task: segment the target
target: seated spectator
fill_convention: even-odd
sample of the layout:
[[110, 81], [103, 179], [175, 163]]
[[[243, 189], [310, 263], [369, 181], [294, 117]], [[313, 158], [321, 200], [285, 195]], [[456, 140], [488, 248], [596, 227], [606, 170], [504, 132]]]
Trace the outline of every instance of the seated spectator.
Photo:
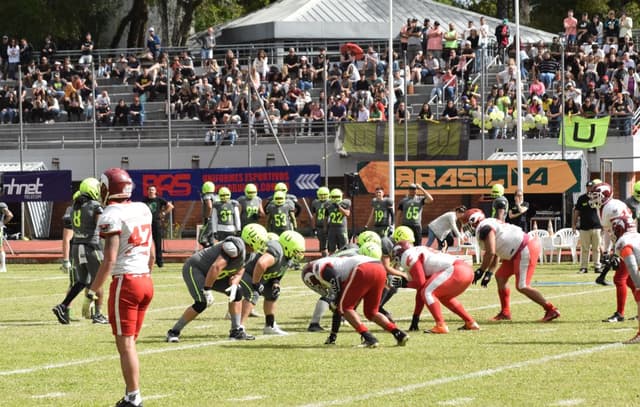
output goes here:
[[230, 48], [225, 55], [224, 61], [224, 65], [222, 69], [222, 75], [226, 76], [230, 76], [233, 78], [238, 76], [239, 70], [238, 66], [239, 64], [238, 59]]
[[77, 121], [82, 121], [84, 112], [84, 105], [82, 100], [78, 92], [72, 92], [68, 98], [65, 96], [64, 103], [68, 121], [73, 121], [74, 116]]
[[205, 145], [210, 145], [214, 143], [218, 143], [221, 137], [220, 135], [221, 129], [219, 128], [217, 120], [215, 116], [211, 116], [211, 120], [210, 123], [211, 127], [205, 134]]
[[57, 48], [55, 43], [51, 35], [47, 35], [45, 38], [44, 43], [40, 52], [40, 56], [48, 58], [50, 61], [54, 57], [57, 51]]
[[32, 89], [32, 94], [34, 98], [38, 95], [40, 95], [44, 97], [47, 93], [47, 89], [48, 85], [46, 80], [43, 79], [43, 75], [40, 73], [37, 74], [37, 79], [33, 82]]
[[2, 103], [0, 109], [0, 119], [3, 124], [11, 124], [18, 115], [18, 103], [15, 91], [8, 91], [2, 99]]
[[129, 122], [134, 125], [138, 125], [138, 126], [142, 127], [144, 123], [144, 108], [139, 96], [140, 95], [134, 94], [132, 103], [129, 106]]
[[341, 96], [336, 96], [329, 108], [328, 120], [332, 122], [337, 122], [346, 121], [347, 117], [347, 110], [343, 100], [342, 100]]
[[326, 49], [323, 47], [321, 47], [317, 56], [313, 58], [312, 65], [312, 77], [313, 81], [324, 81], [325, 77], [326, 77], [325, 73], [325, 69], [327, 69], [324, 64], [329, 64], [326, 57]]
[[306, 91], [311, 90], [313, 86], [313, 75], [311, 66], [307, 64], [305, 59], [300, 67], [299, 73], [300, 77], [299, 78], [298, 85], [301, 90]]
[[60, 100], [63, 100], [65, 94], [64, 89], [67, 83], [60, 78], [60, 74], [57, 72], [53, 74], [53, 79], [51, 83], [49, 83], [48, 91], [47, 92], [53, 95]]
[[444, 110], [442, 116], [445, 121], [451, 121], [458, 120], [459, 116], [458, 111], [452, 99], [448, 100]]
[[217, 102], [213, 96], [213, 92], [209, 91], [202, 97], [200, 102], [198, 116], [201, 122], [207, 123], [211, 121], [211, 116], [216, 115]]
[[252, 67], [259, 76], [259, 81], [265, 81], [267, 77], [269, 70], [268, 58], [266, 53], [264, 49], [260, 49], [257, 54], [256, 58], [253, 61]]
[[530, 96], [542, 96], [546, 91], [544, 84], [538, 78], [534, 76], [531, 84], [529, 88], [529, 92]]
[[143, 68], [142, 74], [138, 77], [134, 85], [133, 92], [144, 100], [151, 95], [151, 93], [153, 90], [153, 82], [150, 74], [149, 73], [147, 68]]
[[113, 68], [113, 61], [111, 57], [109, 57], [102, 60], [101, 59], [100, 65], [98, 68], [98, 78], [104, 78], [109, 79], [111, 76]]
[[369, 111], [369, 121], [386, 121], [386, 117], [384, 111], [384, 107], [381, 102], [380, 100], [376, 100], [371, 106], [370, 110]]
[[433, 114], [430, 107], [429, 103], [423, 103], [423, 104], [419, 113], [418, 114], [418, 119], [421, 120], [433, 120]]
[[96, 113], [96, 125], [111, 125], [111, 104], [110, 99], [106, 90], [105, 89], [96, 99], [95, 105]]
[[38, 66], [38, 72], [43, 75], [44, 80], [49, 80], [51, 77], [52, 67], [50, 63], [49, 64], [49, 59], [45, 56], [41, 56], [39, 65]]
[[597, 117], [599, 112], [597, 106], [590, 97], [588, 97], [584, 99], [584, 103], [582, 105], [580, 109], [580, 114], [582, 117], [589, 118], [593, 118]]
[[120, 54], [116, 61], [114, 62], [112, 70], [112, 78], [116, 78], [122, 82], [124, 82], [127, 69], [128, 65], [128, 61], [124, 54]]
[[557, 138], [559, 135], [561, 123], [561, 118], [563, 114], [563, 106], [559, 99], [558, 95], [554, 95], [551, 104], [550, 104], [547, 112], [548, 122], [548, 129], [550, 137]]
[[180, 71], [183, 77], [188, 78], [193, 78], [195, 75], [195, 70], [193, 61], [188, 51], [182, 51], [179, 59], [180, 65]]
[[572, 98], [567, 98], [565, 102], [564, 109], [564, 113], [571, 116], [572, 115], [576, 115], [580, 113], [580, 105], [576, 104]]
[[292, 108], [288, 103], [282, 103], [280, 110], [280, 127], [282, 130], [282, 135], [291, 135], [292, 131], [295, 132], [300, 116], [295, 109], [296, 109], [294, 104]]
[[78, 61], [79, 65], [83, 66], [85, 70], [89, 68], [87, 67], [93, 63], [92, 53], [94, 46], [92, 39], [91, 33], [87, 33], [82, 43], [80, 48], [81, 52], [81, 55]]
[[125, 100], [121, 98], [115, 108], [113, 119], [113, 126], [124, 126], [122, 127], [128, 126], [129, 122], [129, 106], [126, 105]]
[[216, 137], [216, 145], [222, 143], [226, 140], [228, 140], [230, 146], [233, 146], [237, 140], [238, 136], [237, 133], [237, 129], [240, 124], [240, 118], [236, 116], [233, 117], [229, 114], [224, 114], [222, 118], [221, 124], [222, 128], [218, 133]]
[[318, 102], [312, 102], [310, 109], [311, 131], [312, 135], [324, 134], [324, 126], [325, 114], [323, 110]]
[[442, 77], [443, 87], [444, 92], [445, 100], [452, 100], [454, 99], [457, 86], [457, 77], [452, 73], [451, 69], [447, 69]]
[[33, 105], [31, 109], [31, 122], [35, 123], [39, 123], [44, 121], [44, 115], [47, 108], [47, 103], [43, 95], [44, 94], [37, 94], [34, 98], [32, 103]]
[[404, 102], [400, 102], [397, 109], [395, 113], [395, 119], [397, 123], [401, 124], [405, 122], [405, 121], [409, 119], [409, 115], [406, 109], [406, 106]]
[[299, 71], [300, 61], [296, 53], [294, 48], [289, 48], [288, 54], [284, 56], [283, 61], [283, 65], [282, 72], [284, 76], [288, 76], [293, 79], [297, 79]]
[[215, 108], [215, 115], [219, 122], [223, 122], [223, 116], [226, 114], [230, 116], [233, 111], [233, 105], [225, 93], [223, 93], [220, 98], [219, 102]]

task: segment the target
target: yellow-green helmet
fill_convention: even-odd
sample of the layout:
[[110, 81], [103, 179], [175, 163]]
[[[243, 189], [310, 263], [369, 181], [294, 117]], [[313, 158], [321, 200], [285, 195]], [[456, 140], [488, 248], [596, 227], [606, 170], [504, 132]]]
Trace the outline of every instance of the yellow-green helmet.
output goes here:
[[241, 236], [246, 245], [250, 247], [256, 252], [260, 253], [264, 251], [266, 247], [266, 243], [268, 239], [266, 229], [260, 224], [253, 223], [247, 225], [242, 229]]
[[317, 191], [317, 198], [322, 201], [325, 201], [329, 199], [330, 192], [328, 188], [326, 187], [319, 187]]
[[379, 235], [372, 231], [368, 230], [362, 232], [358, 235], [357, 242], [360, 247], [362, 247], [365, 243], [372, 242], [380, 246], [381, 244], [381, 239]]
[[337, 203], [341, 202], [343, 198], [343, 193], [339, 188], [335, 188], [331, 190], [330, 194], [330, 198], [332, 202]]
[[209, 180], [202, 185], [201, 190], [202, 194], [211, 193], [213, 193], [215, 190], [215, 184]]
[[72, 199], [73, 200], [75, 201], [81, 194], [81, 193], [79, 190], [77, 191], [73, 194]]
[[288, 188], [286, 184], [282, 182], [280, 182], [276, 184], [274, 188], [274, 191], [282, 191], [286, 194], [288, 192]]
[[279, 239], [279, 235], [273, 232], [268, 232], [267, 235], [267, 240], [270, 241], [278, 241]]
[[288, 258], [294, 260], [299, 261], [303, 260], [305, 251], [305, 240], [303, 236], [299, 233], [294, 231], [289, 230], [281, 233], [279, 237], [279, 242], [283, 249], [284, 255]]
[[398, 226], [394, 231], [392, 238], [396, 243], [402, 241], [408, 241], [412, 243], [415, 242], [415, 237], [414, 233], [412, 229], [406, 226]]
[[257, 195], [257, 187], [255, 184], [251, 183], [250, 183], [245, 186], [245, 196], [250, 199], [252, 199], [256, 197]]
[[502, 197], [504, 194], [504, 186], [501, 184], [494, 184], [491, 191], [491, 197], [494, 198]]
[[633, 196], [635, 199], [640, 201], [640, 181], [638, 181], [634, 184], [633, 191]]
[[101, 194], [100, 196], [101, 186], [100, 181], [92, 177], [88, 177], [83, 180], [80, 184], [79, 188], [79, 192], [87, 195], [94, 200], [99, 201], [101, 200]]
[[380, 260], [382, 256], [382, 250], [380, 246], [372, 241], [365, 243], [359, 248], [358, 253], [365, 256], [373, 258], [377, 260]]
[[218, 195], [221, 202], [225, 202], [229, 201], [231, 197], [231, 193], [228, 187], [221, 187], [218, 192]]
[[275, 205], [280, 206], [284, 204], [286, 199], [286, 193], [282, 191], [276, 191], [273, 196], [273, 201]]

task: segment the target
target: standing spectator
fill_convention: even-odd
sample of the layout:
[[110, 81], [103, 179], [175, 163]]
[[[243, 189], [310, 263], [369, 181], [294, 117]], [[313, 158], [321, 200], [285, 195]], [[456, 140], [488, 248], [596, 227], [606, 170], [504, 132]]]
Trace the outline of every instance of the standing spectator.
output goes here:
[[384, 188], [380, 186], [375, 188], [375, 196], [372, 200], [371, 204], [372, 208], [371, 212], [365, 225], [367, 228], [371, 227], [373, 231], [381, 237], [390, 236], [393, 232], [393, 226], [395, 222], [394, 215], [394, 206], [393, 199], [384, 195]]
[[83, 66], [84, 69], [87, 70], [89, 65], [93, 62], [92, 52], [94, 48], [94, 44], [92, 40], [92, 36], [91, 33], [87, 33], [80, 47], [81, 53], [78, 63]]
[[447, 31], [444, 35], [443, 57], [446, 66], [448, 64], [452, 57], [453, 52], [457, 51], [458, 47], [458, 39], [459, 35], [455, 27], [454, 23], [450, 22]]
[[[400, 212], [396, 218], [396, 225], [400, 227], [400, 225], [409, 227], [413, 231], [415, 238], [415, 244], [418, 246], [422, 244], [422, 228], [421, 224], [422, 220], [422, 212], [424, 205], [432, 203], [434, 199], [430, 193], [428, 192], [420, 185], [413, 183], [408, 186], [408, 196], [401, 201], [398, 206], [397, 211]], [[417, 189], [421, 190], [422, 196], [417, 195]]]
[[524, 232], [528, 232], [527, 212], [529, 208], [529, 203], [524, 200], [523, 192], [521, 189], [517, 189], [514, 196], [514, 205], [510, 208], [507, 219], [509, 223], [513, 224], [520, 227]]
[[53, 58], [57, 52], [57, 48], [55, 43], [53, 40], [51, 35], [47, 35], [45, 38], [43, 46], [40, 53], [40, 56], [48, 58], [49, 60], [53, 60]]
[[599, 14], [595, 14], [592, 18], [591, 23], [592, 23], [591, 32], [594, 36], [596, 43], [600, 46], [602, 46], [604, 42], [604, 25], [600, 18]]
[[[601, 269], [600, 259], [601, 255], [600, 250], [602, 228], [597, 209], [590, 206], [589, 201], [588, 192], [579, 196], [573, 208], [572, 225], [572, 231], [578, 230], [581, 248], [580, 268], [578, 273], [588, 273], [589, 253], [591, 248], [591, 254], [593, 259], [594, 269], [596, 273], [600, 273]], [[596, 184], [593, 180], [586, 183], [587, 192]]]
[[7, 61], [8, 61], [6, 78], [8, 79], [17, 80], [18, 65], [20, 64], [20, 49], [17, 43], [15, 38], [11, 38], [11, 39], [7, 48]]
[[567, 17], [565, 17], [563, 21], [564, 33], [568, 46], [573, 46], [576, 44], [577, 36], [577, 27], [578, 23], [576, 18], [574, 16], [574, 12], [572, 8], [567, 11]]
[[215, 33], [213, 27], [210, 26], [204, 34], [199, 37], [199, 41], [201, 45], [201, 66], [208, 66], [213, 58], [213, 51], [216, 45]]
[[435, 58], [444, 58], [443, 51], [443, 40], [445, 32], [440, 26], [439, 22], [435, 20], [434, 25], [427, 33], [428, 40], [427, 45], [427, 51], [431, 53]]
[[164, 264], [163, 257], [163, 238], [164, 232], [163, 228], [166, 217], [172, 211], [174, 207], [172, 203], [167, 201], [163, 198], [157, 196], [157, 189], [154, 185], [150, 185], [147, 189], [147, 196], [144, 202], [149, 208], [152, 214], [151, 227], [153, 241], [156, 255], [155, 260], [158, 267], [162, 268]]
[[408, 37], [407, 48], [407, 58], [406, 60], [407, 64], [411, 63], [417, 54], [422, 48], [422, 31], [418, 24], [418, 19], [414, 17], [411, 21], [409, 28], [407, 32]]
[[458, 238], [458, 246], [462, 243], [464, 239], [463, 235], [458, 227], [458, 223], [466, 211], [466, 206], [460, 206], [451, 211], [449, 211], [441, 215], [428, 224], [428, 239], [425, 247], [431, 247], [435, 239], [438, 243], [438, 250], [442, 250], [447, 248], [447, 241], [452, 233]]
[[616, 125], [622, 136], [631, 136], [633, 111], [632, 103], [631, 103], [623, 92], [617, 92], [610, 109], [610, 114], [615, 121], [612, 125]]
[[13, 218], [13, 213], [9, 209], [6, 203], [0, 201], [0, 272], [7, 272], [6, 265], [6, 254], [4, 248], [4, 231], [6, 227], [5, 225], [10, 222]]
[[508, 23], [508, 19], [504, 18], [502, 24], [497, 26], [495, 30], [495, 34], [497, 45], [497, 54], [503, 64], [507, 61], [507, 51], [510, 40], [510, 31]]
[[112, 168], [102, 174], [102, 200], [108, 204], [98, 222], [100, 233], [104, 240], [104, 260], [101, 264], [96, 277], [87, 293], [88, 304], [86, 300], [83, 309], [88, 308], [98, 297], [97, 293], [111, 274], [112, 279], [108, 306], [110, 323], [120, 357], [120, 363], [125, 385], [125, 396], [116, 405], [123, 406], [142, 406], [139, 382], [139, 361], [136, 349], [136, 341], [142, 327], [146, 311], [152, 299], [154, 290], [151, 275], [154, 258], [153, 248], [150, 242], [149, 230], [152, 216], [145, 204], [129, 201], [134, 184], [127, 172], [119, 168]]
[[610, 10], [607, 15], [607, 17], [604, 22], [604, 39], [606, 43], [613, 43], [618, 41], [619, 34], [620, 30], [620, 26], [619, 21], [616, 17], [616, 14], [614, 10]]
[[28, 42], [26, 38], [22, 38], [20, 41], [20, 62], [24, 71], [32, 63], [33, 59], [33, 49], [32, 45]]
[[581, 16], [581, 20], [577, 23], [577, 45], [587, 44], [590, 46], [592, 42], [592, 39], [595, 39], [595, 35], [590, 32], [590, 28], [592, 25], [589, 20], [588, 13], [583, 12]]
[[148, 30], [148, 34], [146, 40], [146, 46], [149, 52], [150, 56], [152, 60], [156, 60], [159, 58], [161, 51], [161, 41], [159, 36], [154, 32], [154, 27], [150, 27]]
[[402, 55], [408, 51], [408, 46], [409, 34], [411, 27], [411, 20], [409, 17], [406, 22], [401, 28], [399, 35], [400, 36], [401, 54]]
[[282, 72], [285, 77], [288, 76], [292, 79], [297, 79], [299, 70], [300, 62], [298, 57], [295, 52], [295, 48], [289, 48], [288, 54], [284, 56], [283, 61], [283, 67]]
[[631, 41], [632, 43], [632, 36], [633, 22], [631, 17], [627, 16], [626, 12], [623, 11], [620, 16], [619, 23], [618, 44], [620, 49], [627, 50]]
[[463, 224], [469, 224], [474, 230], [480, 246], [484, 253], [481, 265], [475, 272], [473, 281], [474, 285], [481, 280], [481, 286], [486, 289], [495, 271], [501, 310], [492, 320], [497, 321], [504, 321], [511, 320], [510, 297], [510, 289], [506, 286], [511, 275], [515, 276], [516, 289], [545, 310], [545, 314], [539, 322], [549, 322], [560, 317], [559, 311], [552, 303], [547, 301], [539, 291], [531, 286], [531, 281], [538, 261], [540, 250], [540, 241], [536, 238], [531, 238], [523, 231], [514, 225], [506, 224], [491, 218], [485, 219], [484, 215], [480, 209], [474, 208], [467, 210], [463, 218]]
[[[80, 184], [79, 189], [80, 195], [74, 200], [71, 213], [72, 219], [71, 225], [74, 238], [71, 242], [71, 254], [76, 274], [76, 282], [68, 291], [63, 301], [52, 309], [58, 320], [62, 324], [70, 324], [68, 308], [77, 295], [85, 289], [90, 287], [95, 278], [103, 260], [103, 256], [99, 233], [97, 228], [98, 220], [103, 211], [102, 203], [98, 202], [101, 198], [100, 181], [94, 178], [85, 178]], [[87, 316], [96, 324], [107, 324], [108, 320], [101, 312], [103, 293], [101, 287], [97, 292], [98, 297], [93, 314]]]

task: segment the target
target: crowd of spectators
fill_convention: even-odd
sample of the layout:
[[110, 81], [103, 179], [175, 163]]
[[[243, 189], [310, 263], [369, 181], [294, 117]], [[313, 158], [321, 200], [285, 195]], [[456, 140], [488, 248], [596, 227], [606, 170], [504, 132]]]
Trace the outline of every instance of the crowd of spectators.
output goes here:
[[[408, 19], [399, 32], [400, 48], [393, 51], [393, 65], [388, 67], [388, 49], [378, 51], [373, 45], [364, 50], [353, 44], [330, 56], [324, 47], [300, 56], [295, 48], [288, 49], [281, 60], [270, 61], [265, 49], [258, 49], [248, 64], [241, 66], [238, 56], [229, 48], [220, 59], [212, 27], [199, 38], [202, 49], [195, 58], [185, 50], [174, 56], [165, 52], [154, 29], [149, 27], [145, 52], [102, 59], [96, 65], [98, 78], [111, 78], [112, 82], [129, 85], [133, 96], [112, 101], [106, 89], [93, 92], [93, 44], [90, 33], [82, 41], [77, 62], [66, 56], [58, 58], [55, 42], [47, 36], [36, 60], [28, 41], [4, 37], [0, 45], [1, 75], [6, 80], [0, 92], [0, 122], [5, 123], [17, 122], [19, 99], [26, 121], [50, 123], [61, 120], [75, 121], [92, 120], [95, 108], [96, 124], [104, 126], [144, 125], [145, 102], [157, 100], [166, 104], [165, 112], [176, 120], [192, 120], [207, 124], [206, 143], [237, 142], [240, 127], [251, 122], [257, 135], [284, 134], [322, 134], [326, 118], [332, 130], [336, 123], [346, 121], [385, 121], [391, 114], [399, 122], [416, 117], [423, 120], [456, 120], [467, 115], [479, 127], [482, 97], [472, 82], [482, 63], [481, 59], [495, 55], [502, 68], [496, 76], [496, 83], [485, 98], [487, 123], [491, 137], [513, 137], [515, 111], [516, 77], [520, 75], [523, 85], [523, 116], [532, 135], [557, 137], [562, 113], [594, 117], [608, 114], [616, 119], [613, 123], [625, 136], [632, 132], [631, 118], [640, 96], [640, 77], [636, 71], [637, 54], [631, 37], [632, 19], [623, 13], [609, 12], [603, 23], [598, 16], [581, 15], [579, 22], [569, 10], [563, 22], [565, 36], [554, 38], [553, 43], [521, 44], [518, 48], [522, 65], [517, 66], [513, 57], [516, 50], [507, 19], [491, 29], [483, 17], [460, 28], [449, 22], [444, 29], [438, 21]], [[420, 84], [431, 85], [420, 111], [404, 104], [405, 91]], [[22, 95], [11, 81], [16, 79], [19, 65], [24, 73]], [[431, 113], [433, 102], [444, 103], [442, 112]], [[385, 81], [391, 68], [394, 81], [388, 89]], [[562, 59], [566, 68], [564, 78], [561, 72]], [[322, 89], [326, 79], [327, 93]]]

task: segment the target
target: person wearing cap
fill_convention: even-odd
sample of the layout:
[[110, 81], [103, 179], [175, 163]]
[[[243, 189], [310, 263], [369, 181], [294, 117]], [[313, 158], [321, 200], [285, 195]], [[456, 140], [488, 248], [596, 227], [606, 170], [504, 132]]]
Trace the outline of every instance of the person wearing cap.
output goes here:
[[[415, 240], [415, 245], [422, 245], [422, 211], [424, 206], [433, 202], [434, 200], [433, 196], [423, 188], [421, 184], [411, 183], [408, 187], [408, 194], [399, 204], [397, 209], [398, 213], [396, 220], [397, 226], [407, 226], [414, 232]], [[421, 195], [417, 195], [417, 190], [420, 189]]]
[[600, 248], [602, 228], [597, 209], [590, 206], [589, 202], [588, 193], [590, 189], [598, 180], [586, 182], [586, 192], [578, 197], [573, 208], [571, 229], [579, 232], [580, 248], [580, 267], [578, 273], [588, 273], [589, 253], [591, 251], [595, 273], [599, 273], [601, 269], [600, 258]]
[[160, 47], [161, 42], [159, 36], [155, 32], [154, 27], [150, 27], [148, 30], [148, 33], [146, 41], [146, 46], [150, 56], [155, 60], [158, 58], [161, 52], [161, 45]]

